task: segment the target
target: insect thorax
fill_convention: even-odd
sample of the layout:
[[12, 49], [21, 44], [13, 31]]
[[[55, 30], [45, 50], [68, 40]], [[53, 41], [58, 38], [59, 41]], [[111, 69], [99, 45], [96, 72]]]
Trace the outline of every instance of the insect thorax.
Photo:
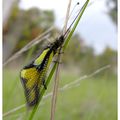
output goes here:
[[57, 49], [62, 46], [62, 45], [64, 41], [64, 36], [62, 35], [58, 38], [57, 39], [52, 45], [51, 48], [51, 50], [53, 50], [55, 54], [57, 50]]

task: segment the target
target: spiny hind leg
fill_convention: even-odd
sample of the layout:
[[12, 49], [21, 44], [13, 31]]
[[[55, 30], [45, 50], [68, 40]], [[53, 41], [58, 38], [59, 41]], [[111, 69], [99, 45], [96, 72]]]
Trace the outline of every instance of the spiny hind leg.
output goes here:
[[60, 49], [59, 47], [59, 50], [57, 52], [58, 56], [60, 54], [64, 54], [64, 51], [62, 50], [63, 46], [62, 45]]
[[44, 89], [47, 89], [47, 87], [45, 83], [45, 79], [42, 79], [42, 84], [44, 87]]
[[[64, 52], [59, 50], [58, 49], [56, 56], [57, 58], [57, 55], [64, 54]], [[62, 62], [57, 60], [58, 59], [53, 60], [52, 62], [60, 64], [62, 64]]]
[[63, 63], [56, 60], [52, 61], [52, 62], [60, 64], [61, 64]]

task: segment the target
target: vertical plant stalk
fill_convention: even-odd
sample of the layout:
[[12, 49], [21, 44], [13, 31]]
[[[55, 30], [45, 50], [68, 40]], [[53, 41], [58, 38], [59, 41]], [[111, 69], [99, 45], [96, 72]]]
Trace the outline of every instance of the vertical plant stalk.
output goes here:
[[68, 45], [69, 42], [78, 24], [87, 6], [89, 2], [89, 0], [86, 0], [86, 1], [82, 8], [80, 9], [78, 18], [77, 19], [71, 31], [66, 39], [65, 43], [63, 47], [63, 53], [64, 51]]
[[68, 19], [69, 19], [70, 8], [72, 0], [69, 0], [67, 11], [65, 21], [64, 27], [62, 33], [64, 34], [67, 28]]
[[[54, 85], [52, 98], [51, 107], [51, 116], [50, 120], [54, 120], [55, 116], [56, 103], [57, 99], [58, 90], [59, 84], [59, 79], [60, 67], [59, 63], [56, 64], [58, 64], [56, 69], [55, 78]], [[61, 55], [59, 54], [58, 58], [57, 56], [57, 61], [60, 62]]]
[[[59, 84], [59, 78], [60, 68], [60, 64], [59, 64], [61, 61], [61, 56], [63, 56], [59, 53], [62, 53], [62, 48], [60, 48], [57, 59], [58, 63], [56, 70], [55, 79], [54, 85], [52, 98], [51, 107], [51, 115], [50, 120], [54, 120], [55, 118], [56, 103], [57, 99], [58, 90]], [[69, 0], [68, 6], [67, 9], [66, 17], [64, 27], [62, 33], [63, 34], [64, 34], [67, 28], [68, 19], [69, 19], [70, 8], [72, 0]]]

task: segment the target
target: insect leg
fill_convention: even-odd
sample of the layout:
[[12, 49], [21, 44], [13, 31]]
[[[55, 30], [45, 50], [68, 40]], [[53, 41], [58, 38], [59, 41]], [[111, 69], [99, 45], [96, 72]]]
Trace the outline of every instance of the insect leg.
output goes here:
[[56, 61], [51, 61], [55, 63], [61, 64], [63, 63], [58, 61], [54, 60]]
[[43, 77], [42, 82], [43, 87], [44, 85], [44, 89], [47, 89], [47, 87], [45, 83], [45, 79]]

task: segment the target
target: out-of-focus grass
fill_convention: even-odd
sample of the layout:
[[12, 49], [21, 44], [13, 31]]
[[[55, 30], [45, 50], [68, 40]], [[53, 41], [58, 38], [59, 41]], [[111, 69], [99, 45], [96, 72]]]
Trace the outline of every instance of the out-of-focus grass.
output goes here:
[[[109, 77], [105, 76], [102, 78], [89, 78], [84, 80], [79, 83], [81, 84], [77, 86], [59, 93], [59, 96], [57, 102], [56, 116], [56, 120], [84, 120], [117, 120], [117, 81], [116, 77], [112, 77], [112, 75], [110, 80]], [[16, 107], [25, 103], [25, 100], [22, 86], [19, 79], [19, 71], [12, 69], [13, 70], [6, 69], [4, 70], [3, 79], [3, 112], [6, 112]], [[41, 105], [35, 115], [34, 119], [37, 120], [39, 119], [44, 120], [48, 120], [50, 117], [51, 101], [50, 96], [48, 99], [40, 101], [42, 105]], [[76, 72], [68, 72], [64, 73], [65, 72], [61, 73], [61, 78], [60, 85], [61, 87], [66, 84], [77, 79], [81, 75], [74, 73]], [[11, 116], [4, 117], [4, 120], [15, 120], [19, 118], [19, 116], [22, 120], [22, 118], [26, 113], [24, 108], [10, 115]], [[50, 92], [52, 89], [53, 80], [52, 80], [48, 88], [46, 93]]]

